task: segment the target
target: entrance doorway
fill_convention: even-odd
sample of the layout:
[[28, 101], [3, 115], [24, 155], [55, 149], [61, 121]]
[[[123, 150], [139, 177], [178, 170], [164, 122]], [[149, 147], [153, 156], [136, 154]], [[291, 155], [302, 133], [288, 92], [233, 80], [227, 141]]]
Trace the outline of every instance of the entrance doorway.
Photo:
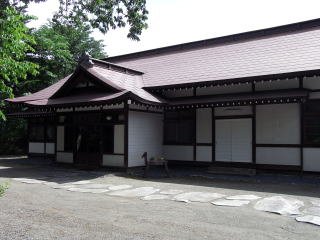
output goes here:
[[235, 162], [252, 163], [252, 119], [248, 118], [244, 119], [223, 119], [214, 121], [216, 125], [215, 127], [216, 131], [215, 142], [215, 157], [216, 161], [225, 162]]
[[101, 148], [101, 141], [100, 126], [92, 125], [81, 125], [76, 127], [75, 152], [75, 165], [80, 168], [87, 169], [93, 169], [98, 168], [101, 164], [102, 159]]

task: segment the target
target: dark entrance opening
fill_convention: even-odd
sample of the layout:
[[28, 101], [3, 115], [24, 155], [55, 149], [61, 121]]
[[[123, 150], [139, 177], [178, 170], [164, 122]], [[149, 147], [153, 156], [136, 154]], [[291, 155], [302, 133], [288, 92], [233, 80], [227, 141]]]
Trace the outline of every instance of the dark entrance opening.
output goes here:
[[98, 120], [96, 115], [89, 115], [83, 116], [77, 116], [77, 123], [75, 130], [75, 164], [78, 168], [85, 169], [92, 169], [99, 168], [101, 164], [102, 159], [101, 146], [101, 127], [97, 121], [93, 125], [94, 119]]

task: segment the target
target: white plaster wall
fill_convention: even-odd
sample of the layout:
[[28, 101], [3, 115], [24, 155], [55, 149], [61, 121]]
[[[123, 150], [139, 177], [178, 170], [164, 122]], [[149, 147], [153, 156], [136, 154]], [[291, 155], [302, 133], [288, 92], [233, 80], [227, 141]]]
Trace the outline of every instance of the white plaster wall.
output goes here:
[[272, 82], [267, 81], [261, 82], [257, 82], [255, 85], [255, 91], [275, 90], [286, 89], [299, 88], [299, 80], [296, 78], [292, 79], [275, 81], [270, 81]]
[[64, 151], [64, 126], [57, 126], [57, 151]]
[[197, 143], [212, 143], [212, 109], [210, 108], [202, 108], [196, 110], [196, 135]]
[[299, 114], [300, 110], [298, 104], [278, 104], [276, 105], [258, 105], [256, 108], [256, 142], [259, 144], [300, 144], [300, 118]]
[[232, 93], [251, 92], [252, 89], [251, 84], [241, 84], [239, 85], [233, 85], [221, 86], [207, 87], [197, 88], [196, 93], [198, 95], [210, 95], [221, 94]]
[[196, 149], [196, 161], [207, 162], [212, 162], [212, 147], [210, 146], [197, 146]]
[[189, 161], [193, 161], [193, 146], [189, 146], [171, 145], [165, 145], [164, 147], [163, 145], [163, 150], [165, 159], [170, 160], [176, 160]]
[[55, 144], [53, 143], [46, 143], [45, 146], [47, 155], [48, 154], [54, 154], [55, 152]]
[[182, 90], [171, 90], [162, 92], [163, 95], [170, 98], [173, 97], [180, 97], [193, 96], [193, 89], [184, 89]]
[[44, 153], [44, 143], [29, 142], [29, 153]]
[[114, 153], [118, 153], [123, 154], [124, 152], [124, 125], [114, 125]]
[[309, 89], [320, 89], [320, 77], [308, 77], [303, 80], [303, 87]]
[[300, 148], [283, 148], [275, 147], [277, 148], [267, 147], [257, 147], [256, 152], [256, 163], [259, 164], [263, 164], [284, 165], [288, 165], [299, 166], [300, 164]]
[[57, 152], [56, 155], [56, 161], [62, 163], [73, 163], [73, 153], [67, 152]]
[[163, 114], [129, 111], [128, 128], [128, 167], [143, 166], [145, 161], [141, 157], [144, 152], [148, 152], [148, 157], [159, 156], [163, 155], [162, 141], [163, 141]]
[[215, 116], [231, 116], [236, 115], [234, 116], [243, 115], [248, 115], [252, 114], [252, 107], [250, 106], [231, 106], [229, 107], [218, 107], [214, 108], [215, 114]]
[[309, 171], [320, 172], [320, 148], [304, 148], [303, 151], [303, 170], [305, 171]]
[[120, 167], [124, 167], [124, 156], [122, 155], [110, 155], [104, 154], [103, 157], [103, 161], [102, 165], [105, 166]]

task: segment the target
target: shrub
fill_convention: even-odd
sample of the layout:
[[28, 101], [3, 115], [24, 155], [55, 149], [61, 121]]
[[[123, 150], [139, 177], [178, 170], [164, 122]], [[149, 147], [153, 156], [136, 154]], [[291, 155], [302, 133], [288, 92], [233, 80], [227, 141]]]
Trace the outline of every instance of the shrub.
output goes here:
[[4, 195], [5, 192], [8, 188], [8, 183], [3, 183], [5, 184], [0, 184], [0, 197]]

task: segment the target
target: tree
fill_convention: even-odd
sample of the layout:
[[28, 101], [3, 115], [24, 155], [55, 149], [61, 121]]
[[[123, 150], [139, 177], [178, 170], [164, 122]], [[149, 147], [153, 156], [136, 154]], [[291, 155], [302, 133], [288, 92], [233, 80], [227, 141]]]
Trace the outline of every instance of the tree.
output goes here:
[[[36, 64], [28, 61], [26, 61], [27, 53], [35, 51], [30, 45], [35, 43], [33, 37], [28, 34], [28, 29], [23, 22], [30, 18], [19, 13], [12, 7], [8, 7], [1, 12], [0, 25], [0, 95], [1, 99], [9, 97], [13, 97], [13, 87], [18, 84], [19, 80], [27, 78], [28, 74], [35, 75], [38, 68]], [[4, 115], [0, 107], [0, 118], [5, 119]], [[0, 104], [3, 106], [4, 102], [0, 100]]]
[[75, 28], [69, 25], [64, 25], [57, 23], [50, 22], [47, 24], [42, 26], [32, 32], [36, 43], [33, 47], [35, 49], [35, 53], [28, 56], [30, 61], [39, 65], [39, 73], [37, 76], [28, 78], [28, 80], [23, 82], [18, 85], [20, 94], [28, 92], [34, 92], [48, 86], [49, 85], [64, 77], [72, 72], [76, 66], [79, 58], [83, 52], [88, 52], [93, 57], [98, 58], [102, 58], [106, 57], [106, 53], [104, 51], [104, 46], [101, 40], [96, 40], [90, 36], [92, 32], [89, 27], [84, 27], [82, 26]]
[[[146, 0], [59, 0], [60, 4], [59, 11], [54, 15], [54, 20], [60, 22], [67, 21], [69, 25], [73, 24], [77, 25], [81, 24], [88, 25], [95, 29], [99, 29], [102, 33], [106, 33], [110, 29], [120, 28], [122, 27], [129, 26], [128, 38], [135, 40], [139, 40], [139, 35], [141, 35], [142, 31], [148, 27], [146, 23], [148, 12], [146, 8]], [[15, 6], [22, 10], [25, 10], [29, 3], [34, 2], [38, 3], [48, 1], [46, 0], [1, 0], [3, 1], [0, 6]]]

